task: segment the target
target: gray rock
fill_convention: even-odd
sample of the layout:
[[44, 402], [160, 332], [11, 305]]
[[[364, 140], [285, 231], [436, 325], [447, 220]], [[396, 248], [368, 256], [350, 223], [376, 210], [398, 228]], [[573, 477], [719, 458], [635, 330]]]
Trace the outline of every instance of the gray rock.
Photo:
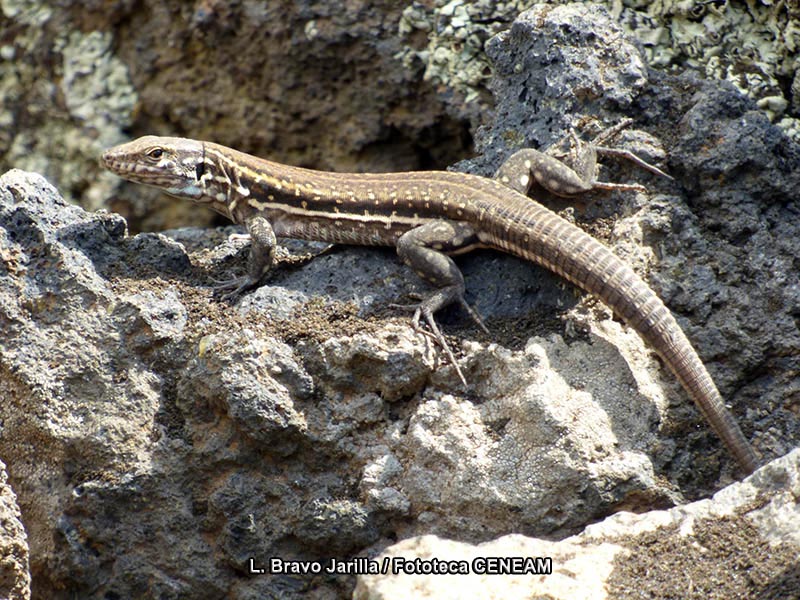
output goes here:
[[[470, 293], [494, 335], [486, 339], [455, 309], [441, 318], [471, 387], [466, 395], [452, 367], [430, 339], [411, 330], [405, 314], [385, 307], [426, 289], [387, 251], [342, 248], [311, 259], [285, 256], [267, 285], [233, 304], [213, 297], [213, 281], [242, 271], [245, 252], [221, 232], [191, 230], [129, 237], [122, 217], [70, 207], [41, 176], [13, 170], [0, 177], [0, 424], [0, 449], [27, 528], [35, 590], [42, 597], [337, 597], [351, 593], [354, 576], [260, 575], [249, 572], [272, 558], [315, 560], [375, 554], [396, 540], [436, 534], [475, 544], [514, 532], [547, 537], [567, 537], [613, 511], [659, 509], [718, 489], [731, 481], [735, 467], [684, 394], [636, 335], [554, 277], [511, 257], [485, 252], [461, 259]], [[649, 73], [618, 29], [602, 12], [578, 3], [568, 7], [538, 7], [520, 17], [511, 32], [492, 43], [490, 54], [497, 63], [497, 121], [482, 134], [482, 155], [460, 167], [487, 174], [517, 146], [557, 141], [571, 125], [583, 125], [583, 136], [630, 113], [639, 120], [618, 142], [658, 161], [662, 139], [675, 182], [662, 181], [614, 160], [600, 173], [605, 180], [644, 180], [652, 194], [594, 194], [566, 212], [567, 201], [541, 198], [608, 243], [646, 277], [677, 313], [756, 447], [766, 458], [785, 453], [797, 444], [799, 420], [792, 404], [798, 383], [796, 239], [797, 148], [732, 89]], [[768, 503], [786, 492], [777, 476], [764, 493]], [[317, 246], [292, 245], [294, 254], [320, 253]]]
[[31, 596], [31, 581], [29, 569], [29, 549], [26, 535], [16, 497], [9, 484], [5, 464], [0, 460], [0, 522], [2, 526], [0, 530], [0, 597], [9, 600], [29, 600]]
[[[618, 121], [620, 109], [637, 115], [637, 127], [646, 128], [669, 147], [668, 167], [678, 182], [673, 186], [609, 160], [601, 178], [616, 181], [631, 177], [647, 182], [654, 194], [647, 200], [635, 194], [593, 197], [579, 202], [582, 210], [575, 215], [578, 222], [614, 222], [599, 236], [644, 275], [677, 316], [735, 413], [754, 424], [756, 443], [767, 456], [785, 454], [800, 438], [800, 422], [787, 401], [797, 384], [798, 329], [795, 318], [800, 283], [794, 264], [800, 250], [791, 229], [798, 209], [796, 191], [800, 186], [800, 151], [753, 103], [729, 86], [704, 82], [691, 77], [671, 78], [636, 67], [641, 62], [627, 58], [635, 49], [595, 7], [579, 5], [553, 7], [541, 5], [521, 15], [510, 30], [494, 39], [489, 48], [503, 58], [492, 87], [497, 91], [498, 122], [479, 137], [481, 156], [459, 164], [457, 168], [491, 174], [503, 158], [520, 146], [543, 146], [565, 134], [568, 125], [601, 118], [606, 124]], [[590, 31], [606, 42], [602, 73], [596, 61], [597, 48], [580, 42]], [[641, 132], [633, 131], [620, 137], [621, 147], [640, 148]], [[617, 83], [612, 94], [592, 93], [606, 78]], [[704, 434], [686, 429], [681, 440], [695, 446]], [[555, 210], [563, 209], [565, 200], [545, 198]], [[659, 149], [651, 147], [644, 157], [657, 158]], [[686, 459], [677, 457], [671, 463], [686, 465]], [[558, 115], [557, 106], [574, 107]], [[531, 73], [523, 67], [527, 64], [538, 66]]]
[[[795, 501], [800, 488], [800, 449], [769, 464], [743, 482], [731, 485], [709, 499], [667, 510], [638, 514], [623, 511], [587, 527], [582, 533], [556, 542], [512, 534], [476, 546], [430, 535], [406, 539], [387, 548], [372, 560], [379, 566], [387, 559], [399, 572], [387, 575], [361, 575], [353, 595], [354, 600], [415, 598], [448, 599], [465, 598], [507, 599], [543, 597], [558, 599], [593, 598], [682, 597], [689, 593], [706, 598], [797, 598], [799, 572], [796, 558], [800, 548], [800, 522]], [[503, 576], [480, 571], [494, 567], [490, 557], [517, 561], [516, 571]], [[439, 575], [445, 567], [454, 570], [456, 575]], [[440, 569], [432, 575], [421, 569]]]
[[[606, 11], [599, 6], [574, 4], [565, 7], [541, 5], [520, 15], [508, 30], [497, 35], [487, 43], [486, 52], [493, 65], [494, 77], [490, 85], [496, 100], [494, 125], [479, 131], [476, 144], [483, 152], [474, 162], [466, 161], [460, 165], [490, 176], [503, 160], [520, 147], [547, 148], [583, 115], [599, 118], [616, 115], [629, 109], [648, 83], [647, 67], [633, 40], [625, 36], [619, 26], [608, 18]], [[597, 54], [597, 47], [605, 48], [603, 54]]]

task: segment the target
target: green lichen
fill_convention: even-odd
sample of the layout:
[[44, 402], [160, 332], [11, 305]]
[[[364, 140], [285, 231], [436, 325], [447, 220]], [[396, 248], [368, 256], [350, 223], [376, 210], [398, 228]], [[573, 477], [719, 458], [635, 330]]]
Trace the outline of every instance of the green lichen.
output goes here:
[[[111, 51], [111, 34], [98, 32], [85, 33], [65, 30], [53, 40], [43, 36], [42, 20], [48, 14], [47, 3], [2, 1], [3, 12], [23, 24], [0, 50], [0, 148], [3, 152], [4, 166], [38, 172], [57, 182], [63, 197], [74, 200], [80, 197], [87, 208], [100, 208], [116, 184], [110, 174], [98, 173], [97, 157], [103, 149], [124, 139], [123, 128], [129, 126], [137, 98], [125, 66]], [[16, 127], [24, 121], [25, 127]], [[53, 61], [54, 56], [62, 59]]]
[[797, 81], [800, 62], [796, 52], [800, 42], [800, 9], [795, 2], [749, 0], [745, 2], [668, 0], [650, 2], [614, 1], [607, 3], [613, 14], [626, 30], [642, 42], [647, 60], [652, 66], [673, 71], [693, 70], [707, 78], [727, 81], [758, 102], [771, 119], [795, 139], [800, 140], [800, 124], [796, 117], [784, 113], [788, 108], [796, 112], [800, 107], [800, 83], [791, 92], [791, 97], [787, 99], [782, 81]]
[[47, 2], [43, 2], [35, 0], [0, 0], [0, 9], [5, 16], [19, 23], [34, 26], [40, 26], [47, 22], [52, 16], [52, 9]]
[[410, 43], [400, 57], [409, 68], [422, 65], [424, 79], [437, 85], [442, 84], [462, 95], [467, 103], [475, 102], [485, 89], [487, 81], [491, 75], [490, 66], [484, 52], [484, 44], [490, 37], [507, 28], [519, 12], [532, 5], [530, 1], [497, 2], [489, 0], [470, 1], [466, 0], [438, 0], [432, 5], [414, 2], [403, 11], [398, 30], [403, 39], [412, 40], [419, 31], [425, 34], [426, 43], [420, 47]]
[[131, 118], [136, 100], [136, 95], [125, 65], [111, 53], [111, 34], [96, 31], [88, 34], [77, 32], [70, 33], [62, 50], [63, 62], [63, 75], [60, 86], [70, 115], [75, 119], [95, 129], [100, 143], [106, 145], [118, 142], [120, 129], [131, 125]]
[[[606, 0], [594, 3], [604, 5], [625, 30], [641, 42], [648, 63], [653, 67], [674, 72], [692, 70], [707, 78], [727, 81], [758, 102], [772, 120], [800, 142], [800, 122], [794, 115], [800, 111], [800, 56], [796, 55], [800, 44], [800, 5], [795, 2], [760, 0], [741, 2], [698, 0]], [[414, 2], [404, 10], [398, 29], [400, 35], [407, 43], [407, 48], [399, 56], [409, 68], [420, 68], [425, 79], [459, 93], [469, 102], [478, 100], [490, 75], [490, 66], [484, 54], [484, 44], [491, 36], [508, 27], [518, 13], [536, 4], [532, 1], [493, 2], [489, 0], [436, 0], [432, 3]], [[547, 4], [570, 4], [565, 0], [552, 0]], [[787, 98], [786, 81], [792, 82]]]

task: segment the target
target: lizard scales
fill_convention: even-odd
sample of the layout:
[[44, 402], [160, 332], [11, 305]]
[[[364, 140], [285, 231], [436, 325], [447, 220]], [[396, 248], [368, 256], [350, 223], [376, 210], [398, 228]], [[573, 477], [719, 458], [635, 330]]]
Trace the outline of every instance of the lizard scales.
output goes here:
[[[432, 246], [435, 251], [456, 254], [480, 247], [495, 248], [541, 265], [602, 300], [631, 327], [660, 355], [746, 473], [754, 471], [758, 465], [757, 458], [730, 412], [700, 358], [664, 303], [629, 266], [594, 238], [529, 197], [495, 180], [468, 174], [449, 172], [421, 172], [370, 174], [332, 173], [282, 165], [216, 144], [180, 138], [147, 136], [107, 151], [101, 160], [108, 169], [127, 179], [159, 188], [171, 194], [203, 204], [240, 224], [247, 224], [253, 238], [258, 231], [252, 224], [265, 217], [276, 236], [352, 244], [402, 246], [403, 234], [427, 224], [454, 224], [452, 244], [442, 241]], [[425, 278], [424, 268], [416, 270]]]

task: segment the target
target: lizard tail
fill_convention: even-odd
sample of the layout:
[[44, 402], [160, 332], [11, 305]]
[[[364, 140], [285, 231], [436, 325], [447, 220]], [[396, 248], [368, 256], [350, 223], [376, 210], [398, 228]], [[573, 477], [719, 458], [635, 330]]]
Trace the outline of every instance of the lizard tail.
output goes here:
[[488, 232], [486, 241], [492, 245], [541, 265], [563, 277], [584, 290], [597, 296], [628, 324], [658, 353], [686, 390], [709, 423], [748, 475], [758, 467], [758, 461], [749, 443], [726, 406], [711, 377], [696, 352], [671, 313], [660, 299], [640, 277], [607, 247], [561, 217], [530, 199], [526, 199], [524, 205], [509, 211], [507, 205], [496, 229]]

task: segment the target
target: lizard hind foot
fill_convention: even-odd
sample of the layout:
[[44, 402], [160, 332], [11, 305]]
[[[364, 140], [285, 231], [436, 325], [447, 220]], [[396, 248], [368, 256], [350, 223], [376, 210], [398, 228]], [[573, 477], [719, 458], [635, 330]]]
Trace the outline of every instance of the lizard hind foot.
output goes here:
[[[427, 305], [424, 299], [420, 296], [420, 302], [413, 304], [389, 304], [390, 308], [409, 311], [413, 309], [412, 326], [415, 332], [429, 338], [441, 347], [454, 367], [464, 387], [468, 387], [464, 374], [457, 362], [454, 355], [433, 316], [434, 309]], [[480, 329], [486, 334], [490, 333], [478, 312], [464, 299], [463, 295], [459, 295], [452, 300], [457, 303], [465, 310]], [[430, 331], [422, 327], [421, 322], [423, 318]]]
[[[444, 336], [441, 332], [434, 318], [433, 313], [430, 308], [423, 303], [416, 307], [412, 320], [412, 326], [415, 331], [430, 338], [443, 349], [449, 361], [453, 366], [465, 389], [469, 388], [465, 377], [457, 361]], [[424, 319], [430, 330], [429, 332], [423, 329], [420, 323], [421, 319]]]

